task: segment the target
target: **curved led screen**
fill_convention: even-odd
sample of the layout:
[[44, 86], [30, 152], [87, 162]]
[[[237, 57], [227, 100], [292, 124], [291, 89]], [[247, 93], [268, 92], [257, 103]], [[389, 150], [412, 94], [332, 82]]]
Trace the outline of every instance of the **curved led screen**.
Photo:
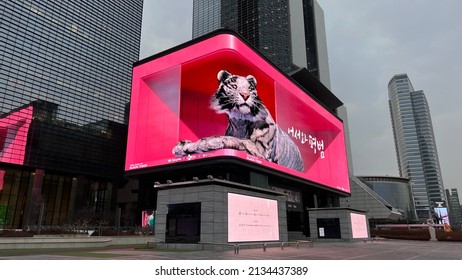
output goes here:
[[346, 153], [342, 122], [326, 109], [314, 100], [287, 76], [282, 73], [254, 50], [234, 35], [225, 33], [213, 36], [157, 56], [134, 66], [125, 170], [129, 171], [219, 157], [232, 157], [330, 187], [340, 191], [350, 193]]

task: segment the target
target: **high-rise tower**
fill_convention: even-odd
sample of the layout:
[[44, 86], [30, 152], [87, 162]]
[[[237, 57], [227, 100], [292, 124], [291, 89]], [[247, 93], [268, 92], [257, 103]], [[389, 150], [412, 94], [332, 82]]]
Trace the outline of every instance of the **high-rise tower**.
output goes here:
[[390, 114], [392, 123], [399, 170], [401, 177], [405, 177], [410, 179], [418, 217], [423, 221], [427, 219], [435, 203], [438, 202], [446, 201], [445, 194], [436, 145], [431, 118], [430, 111], [426, 98], [422, 90], [415, 91], [407, 74], [397, 74], [390, 81], [388, 85]]
[[450, 222], [452, 227], [455, 227], [460, 228], [462, 225], [462, 210], [459, 198], [458, 190], [457, 188], [454, 188], [450, 189], [446, 189], [447, 205], [449, 212], [449, 216]]
[[330, 83], [326, 40], [323, 11], [315, 0], [273, 0], [248, 0], [244, 1], [226, 0], [194, 0], [193, 11], [193, 38], [221, 28], [226, 28], [236, 31], [283, 71], [289, 73], [302, 67], [307, 69], [323, 83], [329, 89]]
[[143, 6], [143, 1], [108, 1], [72, 0], [58, 1], [13, 0], [0, 2], [0, 224], [0, 228], [20, 228], [25, 225], [37, 223], [32, 217], [37, 212], [36, 205], [45, 204], [43, 225], [64, 224], [80, 209], [85, 207], [102, 216], [115, 208], [114, 193], [122, 175], [126, 133], [125, 109], [130, 97], [132, 63], [138, 60]]

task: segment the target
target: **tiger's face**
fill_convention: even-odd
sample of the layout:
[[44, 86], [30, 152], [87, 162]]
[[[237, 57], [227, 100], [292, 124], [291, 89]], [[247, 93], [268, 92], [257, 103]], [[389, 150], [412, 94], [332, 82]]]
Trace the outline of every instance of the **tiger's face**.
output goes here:
[[245, 118], [255, 116], [258, 114], [261, 109], [262, 104], [257, 94], [256, 87], [256, 80], [253, 76], [249, 75], [246, 77], [234, 75], [225, 70], [221, 70], [217, 75], [219, 86], [211, 101], [211, 108], [220, 113], [226, 113], [233, 117]]

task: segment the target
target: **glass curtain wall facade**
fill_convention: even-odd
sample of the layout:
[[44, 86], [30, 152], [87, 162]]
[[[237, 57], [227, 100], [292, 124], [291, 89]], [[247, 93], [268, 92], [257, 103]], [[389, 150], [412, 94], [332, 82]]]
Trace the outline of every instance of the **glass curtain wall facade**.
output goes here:
[[194, 0], [193, 9], [193, 38], [197, 37], [221, 28], [231, 29], [237, 32], [284, 72], [289, 73], [303, 67], [307, 69], [329, 88], [330, 84], [323, 12], [315, 0], [290, 1], [286, 0], [223, 0], [219, 1], [213, 0]]
[[409, 179], [396, 177], [384, 176], [361, 176], [360, 179], [366, 182], [369, 187], [382, 198], [392, 206], [398, 210], [402, 215], [402, 219], [408, 222], [413, 222], [417, 220], [417, 217], [412, 193], [411, 188], [409, 183]]
[[11, 0], [0, 1], [0, 228], [19, 228], [36, 223], [38, 208], [44, 208], [43, 225], [61, 225], [69, 221], [83, 208], [90, 208], [94, 214], [106, 215], [115, 210], [115, 198], [112, 194], [122, 181], [126, 134], [126, 106], [130, 97], [132, 63], [138, 60], [143, 6], [143, 1], [112, 1], [66, 0], [56, 1]]
[[388, 85], [389, 99], [389, 105], [400, 176], [410, 179], [416, 207], [417, 215], [421, 221], [426, 221], [434, 207], [436, 202], [446, 201], [443, 183], [437, 151], [429, 107], [423, 91], [415, 91], [406, 73], [393, 76]]
[[458, 191], [455, 187], [451, 189], [446, 189], [446, 195], [448, 200], [449, 216], [451, 227], [455, 228], [460, 230], [462, 227], [462, 210], [459, 197]]

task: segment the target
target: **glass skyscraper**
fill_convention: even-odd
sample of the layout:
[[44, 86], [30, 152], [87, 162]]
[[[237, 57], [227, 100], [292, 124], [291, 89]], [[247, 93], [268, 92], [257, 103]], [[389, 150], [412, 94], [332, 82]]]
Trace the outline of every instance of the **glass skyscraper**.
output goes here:
[[123, 1], [58, 0], [49, 1], [27, 0], [6, 0], [0, 2], [0, 214], [0, 228], [20, 228], [30, 224], [36, 224], [37, 205], [44, 205], [43, 224], [54, 225], [67, 223], [82, 207], [104, 216], [114, 210], [116, 205], [114, 194], [122, 180], [126, 135], [126, 106], [130, 98], [132, 63], [138, 60], [143, 6], [143, 0]]
[[324, 16], [323, 11], [315, 0], [308, 0], [292, 1], [286, 0], [194, 0], [193, 11], [193, 38], [197, 37], [221, 28], [231, 29], [237, 32], [284, 72], [290, 73], [302, 67], [307, 69], [328, 88], [330, 88], [330, 80], [328, 63], [326, 38], [324, 26]]
[[436, 202], [446, 201], [445, 194], [436, 145], [431, 118], [430, 111], [426, 98], [422, 90], [415, 91], [407, 74], [397, 74], [390, 81], [388, 85], [390, 111], [400, 176], [410, 179], [416, 207], [417, 215], [421, 221], [425, 221], [429, 216]]
[[449, 212], [449, 216], [450, 222], [452, 227], [456, 229], [461, 229], [462, 225], [462, 210], [459, 198], [458, 190], [455, 188], [451, 188], [453, 189], [446, 189], [446, 194], [448, 201], [447, 205]]

